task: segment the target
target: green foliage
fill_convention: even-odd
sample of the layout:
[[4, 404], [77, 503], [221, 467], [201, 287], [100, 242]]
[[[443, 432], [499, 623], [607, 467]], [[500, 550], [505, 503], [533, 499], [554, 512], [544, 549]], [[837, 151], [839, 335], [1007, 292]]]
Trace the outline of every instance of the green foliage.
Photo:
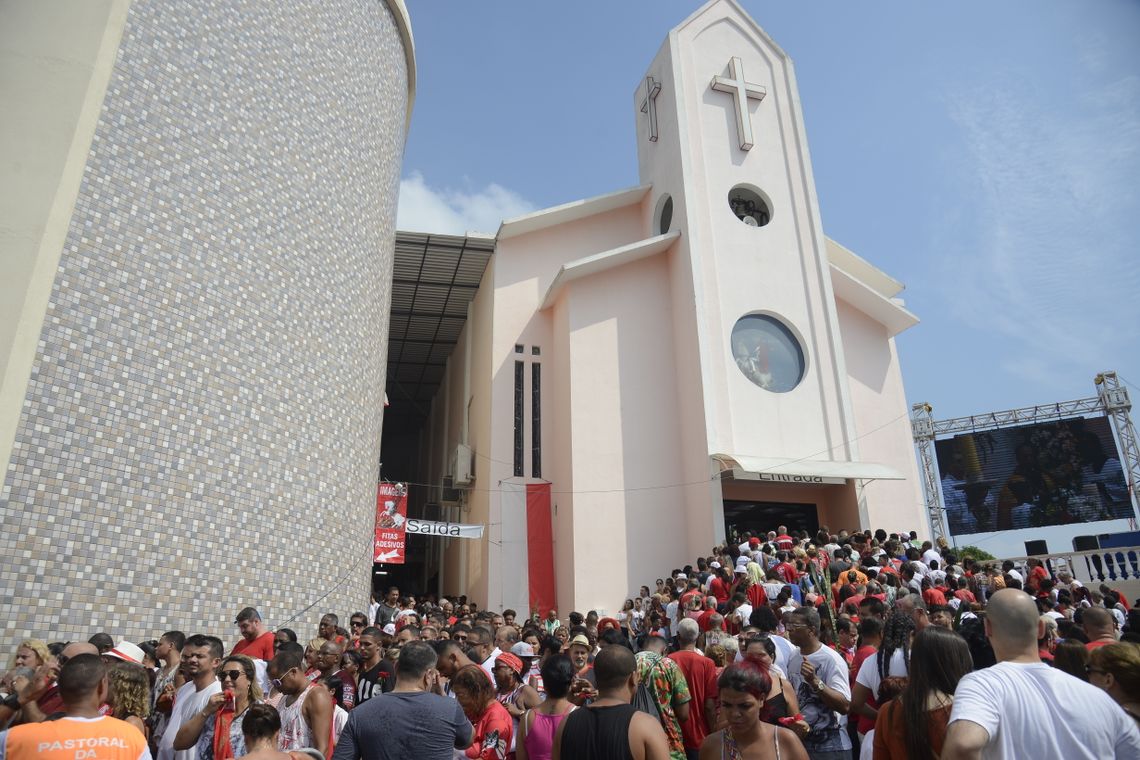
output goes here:
[[954, 548], [954, 552], [958, 555], [959, 560], [969, 558], [978, 561], [989, 561], [998, 559], [991, 554], [975, 546], [963, 546]]

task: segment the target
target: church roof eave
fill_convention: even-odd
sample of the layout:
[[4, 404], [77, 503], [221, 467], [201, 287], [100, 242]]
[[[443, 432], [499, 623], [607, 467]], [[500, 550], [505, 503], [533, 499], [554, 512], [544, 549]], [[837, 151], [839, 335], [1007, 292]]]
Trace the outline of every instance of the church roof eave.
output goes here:
[[527, 234], [551, 227], [640, 203], [651, 190], [651, 185], [642, 185], [636, 187], [625, 189], [540, 210], [524, 215], [505, 220], [500, 224], [496, 237], [499, 241]]
[[838, 300], [845, 301], [881, 324], [887, 329], [890, 338], [919, 323], [919, 319], [902, 305], [898, 299], [886, 298], [879, 292], [834, 263], [830, 263], [830, 270], [834, 296]]
[[905, 288], [904, 284], [886, 273], [841, 244], [828, 237], [826, 241], [826, 250], [829, 263], [847, 272], [884, 297], [889, 299], [898, 296]]
[[564, 288], [572, 281], [608, 270], [635, 261], [653, 256], [668, 250], [681, 235], [679, 230], [670, 232], [569, 262], [561, 267], [548, 289], [539, 310], [545, 310], [554, 305]]

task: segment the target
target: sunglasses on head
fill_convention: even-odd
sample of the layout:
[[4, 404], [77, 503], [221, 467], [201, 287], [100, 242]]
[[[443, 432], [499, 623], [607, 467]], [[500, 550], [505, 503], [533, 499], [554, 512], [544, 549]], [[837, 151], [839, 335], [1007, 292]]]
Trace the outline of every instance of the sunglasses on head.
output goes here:
[[223, 681], [228, 680], [235, 682], [245, 673], [239, 669], [237, 670], [224, 670], [219, 672], [219, 679]]

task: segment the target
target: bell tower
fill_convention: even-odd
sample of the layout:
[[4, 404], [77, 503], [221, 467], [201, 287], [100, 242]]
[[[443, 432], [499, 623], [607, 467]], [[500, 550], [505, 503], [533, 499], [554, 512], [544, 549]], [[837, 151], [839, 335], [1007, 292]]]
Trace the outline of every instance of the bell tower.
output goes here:
[[682, 233], [673, 258], [676, 304], [692, 305], [673, 314], [678, 353], [692, 358], [680, 371], [699, 389], [703, 419], [689, 419], [694, 433], [703, 433], [704, 455], [745, 454], [776, 466], [793, 459], [843, 462], [857, 459], [836, 306], [793, 65], [787, 54], [732, 0], [713, 0], [672, 30], [643, 77], [633, 99], [638, 118], [638, 151], [641, 182], [653, 188], [645, 213], [653, 235], [676, 229]]

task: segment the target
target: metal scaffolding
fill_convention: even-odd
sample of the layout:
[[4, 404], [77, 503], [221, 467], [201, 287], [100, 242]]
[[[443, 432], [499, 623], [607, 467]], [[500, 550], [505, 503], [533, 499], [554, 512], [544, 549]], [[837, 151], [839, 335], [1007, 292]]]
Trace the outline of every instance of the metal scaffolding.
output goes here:
[[1121, 450], [1123, 468], [1126, 474], [1128, 490], [1135, 510], [1138, 506], [1137, 487], [1140, 482], [1140, 446], [1138, 446], [1136, 432], [1130, 417], [1131, 403], [1127, 389], [1121, 385], [1115, 372], [1103, 372], [1096, 377], [1095, 383], [1098, 387], [1098, 397], [1101, 401], [1106, 414], [1111, 418]]
[[1130, 418], [1131, 402], [1126, 388], [1120, 384], [1115, 372], [1107, 371], [1097, 375], [1094, 381], [1098, 395], [1094, 397], [937, 421], [933, 419], [931, 404], [923, 402], [912, 405], [912, 432], [918, 451], [923, 477], [925, 504], [933, 536], [948, 540], [941, 490], [934, 451], [935, 438], [966, 432], [979, 432], [1055, 420], [1068, 417], [1102, 414], [1111, 418], [1119, 444], [1134, 510], [1137, 506], [1137, 486], [1140, 482], [1140, 445]]

